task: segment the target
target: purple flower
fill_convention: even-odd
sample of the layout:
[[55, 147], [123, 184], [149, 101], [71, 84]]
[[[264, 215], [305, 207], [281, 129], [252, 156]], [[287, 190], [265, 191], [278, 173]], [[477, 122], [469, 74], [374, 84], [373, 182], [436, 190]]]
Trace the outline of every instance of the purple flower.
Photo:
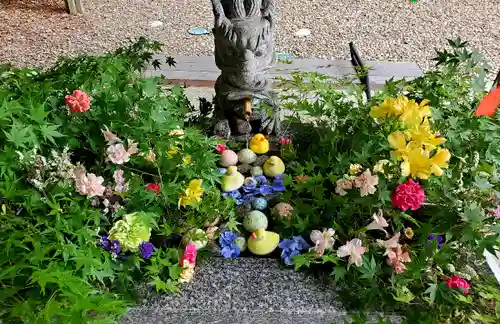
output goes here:
[[292, 239], [284, 239], [279, 243], [278, 247], [282, 249], [281, 257], [286, 265], [292, 265], [293, 263], [292, 261], [293, 257], [300, 254], [300, 251], [305, 250], [310, 248], [310, 245], [300, 236], [293, 236]]
[[144, 259], [149, 259], [152, 255], [155, 248], [153, 244], [149, 242], [141, 242], [139, 248], [141, 257]]
[[221, 248], [221, 254], [226, 258], [235, 258], [239, 256], [241, 251], [240, 250], [240, 249], [235, 242], [235, 239], [239, 237], [239, 235], [228, 231], [225, 232], [220, 234], [219, 240], [219, 244]]
[[435, 241], [437, 242], [437, 248], [440, 249], [445, 243], [444, 241], [443, 243], [443, 238], [441, 235], [437, 235], [432, 233], [433, 234], [429, 234], [427, 238], [428, 238], [427, 246], [428, 245], [432, 245], [434, 240]]
[[116, 240], [114, 240], [110, 241], [108, 237], [109, 236], [101, 236], [101, 240], [100, 244], [105, 250], [114, 254], [117, 255], [120, 253], [120, 245], [118, 241]]

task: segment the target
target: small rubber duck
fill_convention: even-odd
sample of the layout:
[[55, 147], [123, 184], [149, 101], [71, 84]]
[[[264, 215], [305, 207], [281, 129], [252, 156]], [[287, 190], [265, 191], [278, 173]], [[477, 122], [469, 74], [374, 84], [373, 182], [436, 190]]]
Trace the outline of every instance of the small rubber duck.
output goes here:
[[236, 166], [229, 166], [226, 173], [222, 178], [221, 183], [221, 187], [224, 193], [225, 192], [230, 192], [238, 189], [242, 187], [244, 183], [244, 176], [239, 172], [238, 171]]
[[250, 141], [249, 146], [251, 150], [255, 153], [260, 154], [264, 154], [268, 152], [269, 150], [269, 142], [265, 137], [264, 135], [259, 133], [254, 136]]
[[284, 173], [285, 169], [285, 166], [283, 162], [279, 157], [275, 156], [271, 156], [264, 164], [263, 168], [264, 172], [265, 175], [269, 177], [273, 177]]
[[248, 238], [247, 242], [248, 250], [252, 253], [256, 255], [266, 255], [274, 251], [277, 247], [279, 243], [279, 234], [273, 232], [267, 231], [263, 228], [259, 228]]

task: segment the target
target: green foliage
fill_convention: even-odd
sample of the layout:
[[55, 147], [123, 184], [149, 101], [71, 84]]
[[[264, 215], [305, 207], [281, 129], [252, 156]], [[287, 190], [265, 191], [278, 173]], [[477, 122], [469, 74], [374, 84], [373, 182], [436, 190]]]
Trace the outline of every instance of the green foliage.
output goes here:
[[[486, 77], [489, 68], [478, 53], [469, 50], [465, 41], [448, 41], [451, 49], [438, 53], [437, 68], [413, 80], [391, 81], [368, 102], [364, 97], [361, 88], [356, 86], [345, 87], [345, 83], [314, 74], [296, 73], [290, 81], [283, 82], [282, 86], [287, 92], [283, 97], [285, 108], [292, 110], [288, 128], [293, 140], [293, 148], [297, 155], [296, 161], [290, 164], [290, 174], [285, 181], [291, 189], [283, 194], [283, 200], [293, 202], [294, 210], [293, 221], [281, 224], [284, 235], [292, 235], [330, 227], [337, 231], [335, 247], [324, 255], [337, 256], [335, 250], [354, 238], [361, 239], [366, 249], [362, 257], [362, 264], [346, 266], [345, 258], [336, 258], [334, 262], [324, 264], [312, 253], [294, 256], [295, 269], [308, 268], [326, 270], [339, 286], [341, 300], [351, 308], [370, 312], [382, 310], [388, 313], [395, 311], [404, 316], [407, 323], [468, 322], [479, 319], [486, 322], [498, 321], [496, 296], [483, 292], [496, 290], [497, 284], [485, 268], [482, 254], [485, 249], [492, 250], [499, 247], [498, 221], [491, 213], [499, 204], [499, 191], [498, 171], [500, 164], [499, 144], [500, 124], [499, 113], [494, 118], [476, 117], [473, 112], [479, 101], [485, 94]], [[396, 186], [406, 180], [401, 171], [401, 161], [396, 161], [390, 154], [393, 150], [388, 141], [388, 135], [405, 129], [389, 118], [370, 118], [371, 109], [385, 100], [403, 95], [420, 103], [424, 99], [428, 99], [432, 117], [429, 123], [446, 141], [441, 146], [451, 152], [451, 158], [442, 176], [435, 176], [418, 180], [426, 195], [425, 203], [419, 210], [402, 212], [392, 205], [391, 196]], [[387, 251], [378, 242], [400, 232], [400, 247], [407, 249], [411, 262], [404, 262], [405, 269], [398, 274], [388, 263]], [[345, 196], [336, 191], [340, 179], [352, 180], [368, 169], [379, 178], [375, 192], [362, 197], [358, 188], [346, 189]], [[468, 295], [447, 287], [445, 280], [453, 275], [465, 277], [472, 286]], [[379, 230], [366, 230], [379, 208], [390, 225], [385, 228], [390, 236]], [[446, 243], [438, 247], [437, 241], [428, 241], [428, 234], [440, 234]], [[309, 177], [304, 181], [296, 181], [294, 176]], [[387, 160], [382, 170], [378, 167], [383, 160]], [[360, 164], [359, 171], [352, 171], [356, 164]], [[414, 234], [406, 234], [409, 227]]]
[[[168, 241], [168, 236], [200, 226], [207, 220], [227, 217], [232, 206], [215, 194], [213, 186], [219, 181], [215, 166], [216, 154], [211, 153], [216, 141], [207, 138], [194, 128], [184, 128], [184, 116], [188, 109], [188, 102], [181, 88], [162, 91], [160, 78], [141, 78], [140, 71], [160, 48], [160, 44], [141, 39], [137, 43], [100, 57], [86, 56], [60, 60], [46, 73], [35, 69], [18, 69], [5, 66], [0, 68], [0, 220], [0, 282], [2, 289], [0, 300], [0, 320], [10, 323], [113, 323], [131, 305], [140, 282], [153, 287], [158, 291], [177, 292], [182, 268], [178, 265], [183, 252], [178, 250], [178, 241]], [[156, 247], [151, 258], [143, 259], [139, 253], [111, 254], [100, 245], [101, 238], [123, 215], [139, 211], [148, 216], [152, 231], [151, 241]], [[108, 155], [109, 145], [103, 135], [105, 129], [118, 136], [125, 148], [137, 146], [137, 152], [131, 151], [129, 160], [119, 164], [112, 163]], [[75, 176], [78, 165], [84, 166], [89, 177], [91, 173], [101, 178], [106, 192], [91, 195], [79, 189]], [[179, 198], [192, 179], [204, 179], [205, 199], [193, 206], [178, 207]], [[83, 91], [91, 96], [90, 110], [80, 113], [72, 113], [65, 104], [65, 97], [75, 90]], [[123, 170], [123, 182], [128, 184], [128, 190], [117, 190], [116, 170]], [[159, 185], [159, 194], [144, 189], [150, 183]], [[172, 131], [182, 129], [184, 136], [172, 135]], [[176, 63], [169, 57], [167, 64]]]

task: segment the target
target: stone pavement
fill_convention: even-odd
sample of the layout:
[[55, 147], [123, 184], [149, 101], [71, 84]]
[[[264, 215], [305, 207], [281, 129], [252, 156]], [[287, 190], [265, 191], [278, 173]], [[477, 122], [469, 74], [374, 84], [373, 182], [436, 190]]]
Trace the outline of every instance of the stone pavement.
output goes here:
[[219, 257], [209, 257], [198, 265], [192, 282], [184, 284], [179, 295], [166, 294], [160, 295], [153, 294], [145, 298], [142, 304], [132, 309], [128, 315], [122, 318], [121, 324], [293, 324], [320, 324], [343, 323], [347, 313], [336, 299], [335, 287], [331, 284], [282, 266], [278, 260], [267, 258], [250, 258], [226, 259]]

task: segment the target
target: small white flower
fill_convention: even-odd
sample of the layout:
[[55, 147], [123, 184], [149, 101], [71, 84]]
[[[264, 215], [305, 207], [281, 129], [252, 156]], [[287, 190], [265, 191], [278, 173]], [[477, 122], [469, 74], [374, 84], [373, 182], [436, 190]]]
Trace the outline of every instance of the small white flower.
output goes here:
[[362, 246], [362, 242], [359, 238], [355, 238], [348, 242], [344, 245], [339, 248], [337, 252], [337, 255], [342, 258], [348, 256], [349, 256], [348, 264], [348, 268], [353, 264], [359, 267], [363, 264], [362, 256], [365, 251], [365, 247]]
[[109, 160], [115, 164], [122, 164], [128, 162], [130, 159], [130, 155], [125, 148], [122, 143], [117, 143], [119, 144], [110, 145], [107, 150], [108, 158]]
[[311, 251], [316, 251], [318, 255], [318, 256], [322, 256], [324, 253], [326, 249], [330, 249], [334, 246], [335, 241], [334, 237], [335, 231], [331, 228], [327, 230], [325, 229], [322, 233], [318, 230], [313, 230], [310, 235], [310, 237], [311, 241], [316, 245], [309, 250]]
[[372, 216], [374, 220], [365, 228], [368, 230], [379, 230], [383, 231], [386, 235], [387, 237], [388, 233], [387, 232], [384, 228], [389, 226], [389, 225], [386, 220], [383, 216], [383, 212], [380, 208], [377, 213], [373, 214], [373, 216]]

